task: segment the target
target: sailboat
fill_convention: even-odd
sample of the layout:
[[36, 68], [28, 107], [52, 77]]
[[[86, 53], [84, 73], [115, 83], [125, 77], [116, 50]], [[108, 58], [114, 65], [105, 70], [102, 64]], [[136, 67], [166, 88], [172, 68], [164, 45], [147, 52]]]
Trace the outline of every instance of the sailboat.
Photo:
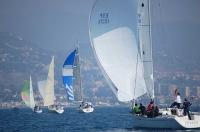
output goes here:
[[22, 99], [27, 106], [31, 108], [34, 112], [38, 113], [42, 113], [42, 109], [39, 108], [39, 106], [37, 106], [36, 107], [33, 93], [32, 82], [31, 75], [30, 77], [30, 81], [25, 81], [21, 94]]
[[81, 74], [80, 70], [79, 53], [79, 48], [75, 48], [72, 52], [70, 52], [65, 61], [63, 65], [62, 74], [63, 79], [63, 83], [67, 91], [68, 100], [75, 103], [76, 102], [82, 102], [80, 106], [80, 110], [83, 112], [88, 113], [93, 112], [94, 109], [91, 103], [83, 101], [83, 95], [81, 83], [80, 72]]
[[62, 107], [55, 105], [55, 98], [56, 100], [54, 93], [54, 55], [52, 58], [51, 64], [50, 62], [49, 70], [46, 82], [45, 81], [45, 85], [44, 90], [39, 90], [42, 96], [45, 96], [43, 97], [44, 101], [44, 106], [47, 106], [49, 110], [50, 111], [55, 112], [61, 114], [65, 111], [64, 110]]
[[[100, 68], [113, 91], [119, 101], [124, 102], [135, 100], [142, 96], [146, 94], [152, 99], [154, 99], [154, 88], [153, 67], [152, 48], [151, 25], [150, 4], [150, 0], [126, 0], [126, 3], [122, 0], [97, 0], [94, 4], [92, 11], [90, 15], [89, 28], [90, 39], [95, 56]], [[194, 119], [189, 120], [187, 116], [174, 115], [170, 112], [170, 108], [162, 111], [162, 115], [154, 118], [150, 118], [143, 116], [133, 115], [134, 122], [133, 126], [141, 128], [152, 128], [181, 129], [200, 128], [200, 114], [198, 113], [193, 115]]]

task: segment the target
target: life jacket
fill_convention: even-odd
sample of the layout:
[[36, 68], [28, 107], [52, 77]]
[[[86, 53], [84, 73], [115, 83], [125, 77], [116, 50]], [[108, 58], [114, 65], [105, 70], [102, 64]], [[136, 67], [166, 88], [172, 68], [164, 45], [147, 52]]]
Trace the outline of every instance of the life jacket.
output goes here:
[[135, 106], [134, 108], [134, 112], [137, 113], [141, 112], [141, 109], [140, 111], [139, 106]]
[[147, 108], [147, 112], [151, 112], [153, 109], [154, 104], [153, 106], [153, 104], [149, 104]]

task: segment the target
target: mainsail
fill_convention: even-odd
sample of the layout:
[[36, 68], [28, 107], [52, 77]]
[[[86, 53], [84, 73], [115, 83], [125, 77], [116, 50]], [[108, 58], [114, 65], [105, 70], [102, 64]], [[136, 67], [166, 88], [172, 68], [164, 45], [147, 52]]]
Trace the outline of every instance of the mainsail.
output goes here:
[[63, 65], [62, 74], [63, 80], [63, 84], [64, 84], [67, 91], [68, 99], [68, 100], [73, 101], [82, 101], [82, 94], [81, 87], [80, 72], [79, 55], [79, 51], [77, 47], [76, 49], [71, 52], [70, 53], [67, 57]]
[[32, 82], [31, 75], [30, 77], [30, 81], [25, 81], [21, 94], [22, 99], [28, 107], [33, 108], [35, 107], [35, 103], [33, 93]]
[[152, 99], [154, 98], [154, 89], [153, 72], [153, 65], [152, 52], [152, 48], [151, 31], [151, 23], [150, 4], [150, 0], [139, 0], [138, 7], [138, 30], [139, 36], [140, 50], [140, 54], [141, 56], [144, 69], [144, 77], [147, 88], [147, 92]]
[[138, 43], [139, 45], [138, 39], [137, 41], [138, 36], [137, 27], [137, 12], [138, 0], [126, 0], [126, 2], [123, 0], [97, 0], [91, 12], [89, 25], [90, 31], [90, 37], [93, 49], [99, 65], [101, 69], [109, 83], [112, 89], [119, 101], [129, 101], [138, 97], [146, 93], [146, 87], [143, 75], [143, 67], [141, 58]]
[[51, 63], [50, 63], [48, 75], [46, 83], [45, 91], [44, 94], [45, 92], [44, 101], [44, 106], [47, 106], [54, 105], [55, 96], [54, 95], [54, 57], [53, 55], [52, 59]]

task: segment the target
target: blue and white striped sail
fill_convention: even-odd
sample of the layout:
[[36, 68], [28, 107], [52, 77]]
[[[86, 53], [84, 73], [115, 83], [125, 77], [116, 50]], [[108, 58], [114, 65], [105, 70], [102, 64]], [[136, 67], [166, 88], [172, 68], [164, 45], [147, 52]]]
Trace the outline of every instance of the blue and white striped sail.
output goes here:
[[77, 49], [76, 49], [72, 51], [67, 57], [63, 65], [62, 74], [63, 80], [63, 84], [64, 84], [67, 91], [68, 99], [68, 100], [73, 101], [74, 101], [74, 97], [73, 82], [73, 68], [75, 60], [76, 54]]

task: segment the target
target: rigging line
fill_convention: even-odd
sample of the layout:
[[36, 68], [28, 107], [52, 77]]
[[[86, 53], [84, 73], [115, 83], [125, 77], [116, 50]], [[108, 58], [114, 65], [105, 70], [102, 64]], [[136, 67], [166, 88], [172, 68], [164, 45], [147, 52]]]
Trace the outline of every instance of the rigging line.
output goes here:
[[138, 63], [138, 55], [139, 53], [137, 51], [137, 56], [136, 69], [135, 78], [135, 82], [134, 95], [134, 99], [135, 97], [136, 86], [137, 80], [137, 75]]
[[[137, 55], [136, 68], [135, 79], [135, 83], [134, 94], [134, 98], [135, 98], [136, 85], [137, 81], [137, 74], [138, 64], [139, 50], [139, 43], [140, 45], [139, 38], [139, 28], [138, 31], [138, 36], [137, 34], [138, 38], [138, 48]], [[134, 100], [135, 100], [136, 99], [134, 99]]]

